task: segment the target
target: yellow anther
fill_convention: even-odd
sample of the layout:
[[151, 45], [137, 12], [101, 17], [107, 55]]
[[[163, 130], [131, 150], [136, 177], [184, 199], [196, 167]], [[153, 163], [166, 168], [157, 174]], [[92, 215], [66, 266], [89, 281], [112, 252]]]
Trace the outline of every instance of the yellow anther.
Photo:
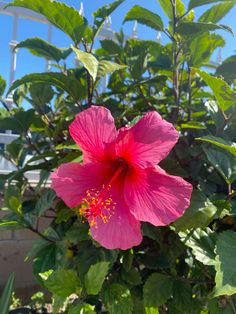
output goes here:
[[97, 226], [98, 220], [99, 217], [101, 219], [103, 223], [107, 223], [112, 216], [114, 212], [115, 206], [112, 206], [113, 211], [111, 211], [111, 205], [115, 205], [111, 197], [106, 198], [107, 192], [110, 188], [110, 186], [103, 186], [103, 187], [100, 191], [98, 190], [93, 189], [86, 191], [86, 197], [83, 198], [80, 206], [76, 211], [77, 215], [83, 216], [85, 218], [89, 221], [91, 227], [92, 226]]

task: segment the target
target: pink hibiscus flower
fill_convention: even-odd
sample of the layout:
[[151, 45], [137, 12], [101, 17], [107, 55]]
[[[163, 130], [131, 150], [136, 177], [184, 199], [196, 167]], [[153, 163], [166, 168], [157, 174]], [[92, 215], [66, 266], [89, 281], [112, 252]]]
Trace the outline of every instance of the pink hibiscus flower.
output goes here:
[[149, 112], [133, 126], [122, 128], [117, 131], [110, 111], [103, 107], [94, 106], [78, 114], [69, 128], [71, 136], [83, 152], [84, 160], [83, 164], [75, 163], [62, 164], [52, 175], [52, 187], [70, 208], [78, 208], [79, 213], [89, 221], [92, 237], [103, 246], [109, 249], [127, 249], [140, 244], [142, 240], [140, 221], [145, 221], [157, 226], [168, 225], [182, 215], [189, 205], [192, 188], [190, 184], [179, 177], [169, 175], [157, 165], [162, 159], [166, 157], [178, 139], [178, 134], [173, 125], [162, 119], [158, 112]]

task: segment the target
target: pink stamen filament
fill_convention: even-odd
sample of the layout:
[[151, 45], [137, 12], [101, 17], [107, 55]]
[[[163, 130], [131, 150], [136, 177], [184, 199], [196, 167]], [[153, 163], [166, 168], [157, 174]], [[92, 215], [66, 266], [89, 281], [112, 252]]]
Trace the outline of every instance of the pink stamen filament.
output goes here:
[[86, 197], [82, 199], [82, 203], [79, 209], [79, 214], [85, 217], [89, 222], [91, 226], [97, 225], [96, 218], [100, 217], [102, 219], [103, 223], [107, 223], [114, 213], [116, 203], [115, 203], [110, 195], [106, 199], [108, 192], [118, 177], [124, 169], [124, 165], [120, 165], [118, 169], [115, 172], [108, 184], [104, 185], [100, 191], [92, 189], [86, 192]]

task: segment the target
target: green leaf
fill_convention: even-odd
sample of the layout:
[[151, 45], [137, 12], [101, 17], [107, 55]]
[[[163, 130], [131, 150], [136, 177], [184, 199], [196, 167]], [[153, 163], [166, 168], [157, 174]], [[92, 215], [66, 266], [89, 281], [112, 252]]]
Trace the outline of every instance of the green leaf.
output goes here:
[[94, 311], [94, 306], [91, 305], [87, 303], [81, 303], [81, 302], [75, 305], [72, 305], [69, 309], [68, 314], [96, 314], [95, 309]]
[[99, 63], [97, 59], [91, 54], [93, 53], [88, 53], [71, 46], [72, 49], [75, 53], [77, 57], [77, 58], [83, 65], [87, 70], [95, 82], [97, 75], [98, 67]]
[[149, 307], [145, 307], [145, 314], [159, 314], [159, 310], [157, 308]]
[[[75, 221], [73, 225], [70, 227], [66, 233], [65, 238], [70, 243], [74, 245], [77, 245], [79, 242], [88, 240], [89, 238], [89, 232], [88, 225], [85, 224], [78, 221]], [[59, 218], [57, 215], [57, 219]], [[65, 209], [66, 211], [66, 208]], [[68, 212], [68, 209], [67, 210]]]
[[217, 212], [217, 208], [211, 203], [209, 199], [206, 198], [204, 194], [203, 194], [199, 191], [195, 190], [192, 194], [190, 206], [186, 211], [182, 217], [177, 220], [174, 224], [175, 228], [177, 232], [182, 231], [193, 228], [204, 227], [208, 226], [208, 225], [214, 218], [215, 213]]
[[36, 12], [44, 16], [48, 21], [68, 35], [72, 39], [76, 45], [80, 42], [84, 35], [87, 28], [87, 21], [84, 17], [79, 14], [79, 12], [63, 3], [55, 1], [47, 0], [43, 0], [43, 2], [40, 0], [15, 0], [5, 6], [7, 7], [12, 6], [16, 6], [23, 7]]
[[62, 150], [66, 149], [73, 150], [81, 150], [77, 144], [72, 144], [62, 143], [64, 144], [60, 144], [56, 146], [56, 150]]
[[60, 165], [64, 163], [73, 162], [82, 162], [82, 155], [81, 151], [73, 151], [71, 152], [64, 157], [58, 161], [58, 165]]
[[143, 302], [142, 292], [141, 289], [134, 289], [136, 288], [132, 289], [132, 293], [133, 307], [133, 312], [131, 313], [140, 314], [146, 314]]
[[[18, 221], [3, 221], [5, 220], [1, 221], [0, 219], [0, 227], [6, 227], [7, 229], [11, 229], [9, 228], [13, 227], [13, 229], [22, 228], [25, 226], [20, 225]], [[2, 218], [5, 219], [5, 217]]]
[[232, 30], [229, 26], [225, 25], [211, 23], [195, 22], [182, 22], [177, 26], [176, 30], [180, 35], [189, 36], [195, 36], [198, 34], [205, 32], [213, 31], [219, 29], [224, 30], [232, 34], [233, 36], [233, 32]]
[[233, 55], [223, 61], [221, 65], [216, 69], [216, 75], [220, 75], [224, 77], [227, 80], [233, 80], [236, 76], [236, 55]]
[[136, 285], [140, 285], [142, 283], [142, 279], [140, 274], [138, 270], [133, 267], [134, 268], [129, 269], [128, 271], [122, 270], [121, 276], [124, 281], [130, 284], [135, 286]]
[[5, 90], [6, 86], [6, 82], [2, 77], [1, 75], [0, 77], [0, 96], [2, 96]]
[[236, 180], [236, 159], [230, 154], [225, 151], [220, 151], [220, 150], [207, 147], [204, 146], [203, 149], [206, 155], [208, 160], [211, 164], [221, 175], [226, 182], [227, 184], [232, 183]]
[[[235, 311], [234, 310], [235, 303], [234, 299], [231, 299], [230, 302], [220, 302], [220, 300], [216, 298], [208, 301], [208, 305], [207, 308], [209, 312], [206, 313], [209, 314], [234, 314]], [[233, 309], [232, 307], [233, 304]], [[203, 314], [205, 314], [204, 312]]]
[[40, 83], [52, 85], [57, 87], [68, 93], [72, 98], [76, 101], [83, 98], [86, 94], [86, 88], [85, 81], [81, 79], [76, 78], [76, 76], [72, 73], [68, 73], [68, 75], [63, 74], [63, 73], [52, 72], [49, 72], [45, 73], [35, 73], [27, 75], [26, 75], [20, 79], [14, 81], [9, 90], [8, 89], [8, 94], [20, 86], [29, 83]]
[[[60, 224], [64, 222], [66, 222], [76, 215], [75, 210], [71, 208], [69, 208], [62, 203], [59, 203], [56, 208], [57, 216], [56, 214], [55, 222], [56, 224]], [[79, 233], [78, 230], [77, 228], [77, 233]], [[77, 234], [77, 238], [79, 235], [80, 234]]]
[[127, 272], [131, 269], [134, 257], [134, 253], [132, 249], [128, 250], [127, 250], [123, 252], [123, 259], [122, 264], [125, 270], [125, 272], [126, 270]]
[[206, 127], [203, 123], [195, 121], [191, 121], [186, 123], [181, 124], [181, 129], [206, 129]]
[[20, 133], [26, 132], [30, 127], [32, 123], [36, 116], [35, 113], [34, 109], [30, 109], [26, 111], [20, 111], [16, 112], [14, 116], [3, 118], [5, 119], [0, 119], [0, 129], [5, 130], [11, 130]]
[[[172, 8], [171, 1], [162, 0], [158, 0], [159, 3], [164, 12], [171, 21], [173, 18], [173, 12]], [[178, 16], [182, 16], [185, 12], [185, 8], [184, 3], [180, 0], [176, 0], [176, 15]]]
[[156, 308], [161, 305], [165, 303], [171, 297], [173, 290], [173, 279], [169, 276], [157, 273], [153, 273], [147, 280], [143, 288], [144, 302], [145, 307]]
[[30, 255], [34, 255], [33, 264], [33, 273], [36, 275], [40, 273], [43, 273], [47, 271], [52, 269], [56, 269], [57, 265], [57, 261], [58, 249], [57, 243], [43, 242], [40, 246], [36, 245], [33, 248]]
[[86, 230], [84, 230], [78, 229], [78, 232], [82, 232], [81, 239], [81, 240], [78, 246], [76, 258], [77, 263], [77, 267], [80, 277], [84, 277], [86, 273], [88, 273], [90, 266], [102, 261], [111, 263], [110, 264], [111, 267], [115, 261], [116, 261], [118, 252], [115, 250], [107, 250], [101, 247], [102, 248], [95, 247], [92, 243], [88, 241], [83, 241], [83, 239], [85, 240], [85, 234]]
[[12, 273], [9, 278], [5, 286], [0, 299], [0, 313], [3, 314], [9, 314], [10, 307], [12, 299], [13, 288], [14, 288], [15, 275], [16, 274]]
[[201, 302], [200, 304], [199, 300], [193, 298], [192, 288], [190, 284], [180, 281], [175, 280], [173, 287], [173, 299], [172, 303], [175, 309], [169, 312], [173, 313], [184, 313], [199, 314], [200, 312]]
[[22, 151], [22, 147], [23, 141], [20, 140], [20, 138], [17, 138], [17, 139], [8, 144], [7, 144], [5, 148], [8, 153], [10, 154], [13, 159], [19, 161], [19, 158]]
[[219, 137], [211, 136], [213, 135], [210, 135], [199, 138], [196, 138], [196, 140], [197, 140], [210, 143], [225, 150], [230, 153], [234, 156], [236, 157], [236, 143], [232, 142], [228, 140], [223, 139]]
[[225, 231], [220, 234], [217, 241], [216, 248], [217, 257], [216, 262], [216, 274], [215, 281], [216, 285], [214, 291], [214, 296], [227, 295], [231, 295], [236, 293], [236, 270], [235, 266], [236, 252], [236, 233], [232, 231]]
[[[31, 97], [32, 97], [33, 105], [41, 106], [41, 107], [45, 105], [46, 104], [50, 103], [50, 102], [54, 96], [54, 93], [52, 88], [51, 87], [51, 86], [43, 84], [44, 83], [35, 83], [30, 85], [29, 90]], [[37, 111], [37, 109], [39, 108], [35, 107]]]
[[187, 22], [191, 22], [194, 21], [195, 17], [195, 12], [193, 9], [189, 11], [188, 12], [187, 14], [183, 16], [182, 20]]
[[108, 272], [109, 266], [109, 262], [99, 262], [94, 265], [90, 266], [90, 267], [86, 275], [85, 276], [85, 284], [86, 290], [88, 294], [95, 295], [99, 293], [101, 289], [106, 276]]
[[61, 59], [65, 59], [71, 52], [71, 49], [60, 49], [53, 45], [41, 39], [36, 37], [37, 38], [30, 38], [20, 42], [21, 43], [17, 44], [16, 49], [21, 48], [25, 48], [29, 50], [32, 54], [38, 56], [38, 57], [42, 57], [48, 60], [54, 60], [58, 63]]
[[118, 55], [122, 52], [122, 48], [114, 41], [109, 39], [105, 39], [100, 41], [101, 45], [101, 47], [105, 50], [110, 54], [118, 54]]
[[219, 34], [211, 33], [207, 33], [209, 32], [198, 35], [194, 38], [191, 38], [191, 39], [188, 46], [188, 50], [190, 50], [190, 57], [189, 64], [192, 68], [193, 66], [197, 67], [208, 64], [213, 53], [217, 47], [224, 47], [225, 43], [225, 41]]
[[220, 21], [234, 6], [235, 4], [235, 2], [229, 1], [227, 2], [221, 3], [213, 6], [206, 11], [199, 17], [198, 21], [201, 22], [207, 22], [216, 23]]
[[118, 6], [124, 2], [124, 0], [117, 0], [112, 3], [106, 5], [100, 8], [95, 12], [93, 14], [94, 18], [94, 22], [93, 37], [96, 37], [107, 17], [111, 15], [111, 14]]
[[190, 10], [196, 7], [201, 6], [207, 4], [219, 2], [227, 2], [230, 0], [190, 0], [188, 8]]
[[61, 312], [61, 310], [65, 304], [67, 300], [67, 298], [55, 295], [53, 295], [52, 300], [52, 314], [57, 314]]
[[181, 239], [181, 240], [184, 244], [192, 249], [192, 252], [196, 259], [205, 265], [215, 265], [215, 247], [217, 238], [216, 233], [211, 230], [210, 228], [202, 229], [199, 228], [195, 230], [188, 232], [180, 232], [179, 235]]
[[142, 223], [142, 232], [143, 236], [145, 236], [158, 242], [161, 241], [162, 237], [161, 233], [159, 228], [157, 228], [149, 223]]
[[201, 76], [201, 77], [211, 89], [213, 93], [217, 100], [219, 106], [222, 110], [226, 110], [230, 108], [232, 106], [236, 104], [236, 94], [224, 80], [220, 78], [217, 78], [205, 72], [195, 68], [192, 68], [193, 72], [196, 73]]
[[109, 312], [109, 314], [123, 314], [132, 313], [133, 307], [133, 303], [130, 291], [126, 286], [119, 284], [113, 284], [109, 286], [108, 286], [106, 290], [104, 291], [103, 296], [103, 300], [107, 309]]
[[51, 207], [53, 203], [56, 198], [56, 196], [55, 192], [51, 189], [46, 189], [37, 201], [36, 204], [34, 211], [34, 212], [37, 216], [41, 216], [44, 213]]
[[99, 62], [98, 71], [97, 75], [99, 79], [100, 78], [119, 70], [123, 70], [124, 69], [128, 67], [125, 65], [120, 65], [116, 63], [110, 61], [104, 60], [103, 60]]
[[21, 210], [22, 206], [22, 199], [20, 191], [18, 187], [16, 186], [8, 186], [5, 191], [4, 196], [4, 202], [7, 207], [15, 213], [20, 215], [22, 214]]
[[207, 111], [210, 115], [215, 124], [216, 130], [218, 131], [224, 128], [225, 122], [224, 116], [222, 110], [221, 111], [216, 101], [214, 100], [210, 100], [206, 102], [205, 101], [205, 106], [207, 110]]
[[137, 57], [133, 57], [133, 63], [131, 67], [130, 68], [130, 73], [131, 71], [132, 77], [137, 81], [141, 81], [139, 80], [143, 78], [142, 77], [143, 73], [145, 73], [147, 66], [147, 51], [142, 51]]
[[138, 5], [135, 5], [126, 15], [124, 21], [124, 22], [128, 21], [132, 21], [136, 20], [140, 23], [150, 27], [156, 30], [161, 31], [165, 28], [164, 27], [161, 17], [158, 15]]
[[67, 297], [71, 295], [72, 293], [76, 293], [76, 291], [79, 287], [79, 280], [77, 275], [75, 271], [70, 269], [58, 269], [60, 270], [55, 270], [48, 278], [44, 283], [48, 290], [54, 294], [61, 297]]

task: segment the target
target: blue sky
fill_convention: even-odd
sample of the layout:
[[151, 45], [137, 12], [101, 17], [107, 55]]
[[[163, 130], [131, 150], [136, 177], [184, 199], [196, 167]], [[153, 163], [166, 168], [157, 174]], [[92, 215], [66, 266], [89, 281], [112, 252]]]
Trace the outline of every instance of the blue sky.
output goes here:
[[[166, 25], [167, 21], [159, 5], [157, 0], [126, 0], [112, 15], [112, 29], [118, 32], [122, 26], [126, 34], [131, 34], [133, 25], [133, 23], [128, 22], [123, 25], [122, 24], [125, 15], [130, 8], [136, 4], [144, 7], [160, 15], [161, 15]], [[12, 17], [6, 15], [0, 14], [0, 26], [1, 32], [0, 49], [0, 73], [5, 79], [9, 80], [10, 56], [8, 44], [12, 35]], [[17, 59], [17, 65], [16, 78], [19, 78], [28, 73], [33, 72], [42, 72], [45, 68], [45, 64], [43, 60], [33, 56], [23, 49], [19, 51]], [[47, 37], [47, 27], [36, 22], [21, 19], [19, 22], [19, 27], [17, 40], [20, 41], [30, 37], [35, 37], [37, 36], [46, 39]], [[92, 13], [105, 4], [112, 2], [107, 0], [84, 0], [84, 9], [86, 18], [92, 23]], [[236, 47], [235, 38], [226, 32], [220, 32], [226, 40], [227, 44], [222, 52], [223, 58], [224, 58], [235, 53]], [[65, 36], [62, 32], [54, 28], [52, 43], [60, 47], [68, 47], [71, 43], [70, 39]], [[138, 28], [138, 34], [140, 38], [147, 39], [155, 39], [157, 33], [149, 28], [139, 25]], [[235, 15], [236, 17], [236, 5], [225, 18], [220, 23], [230, 25], [236, 34]], [[65, 3], [77, 9], [80, 7], [80, 0], [64, 0]], [[204, 12], [209, 7], [206, 5], [195, 10], [195, 15], [198, 16]], [[187, 4], [187, 0], [182, 1]], [[163, 39], [165, 41], [164, 36]]]

